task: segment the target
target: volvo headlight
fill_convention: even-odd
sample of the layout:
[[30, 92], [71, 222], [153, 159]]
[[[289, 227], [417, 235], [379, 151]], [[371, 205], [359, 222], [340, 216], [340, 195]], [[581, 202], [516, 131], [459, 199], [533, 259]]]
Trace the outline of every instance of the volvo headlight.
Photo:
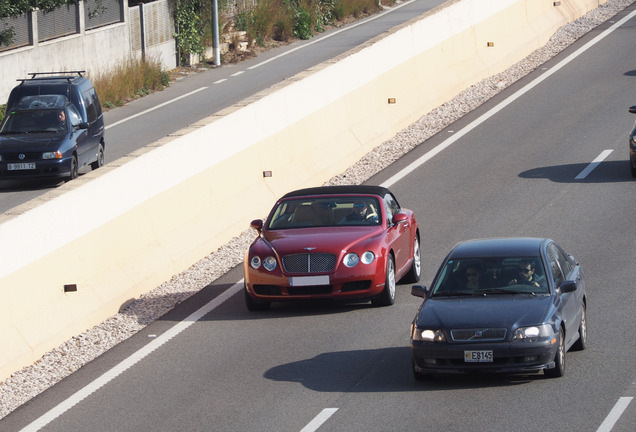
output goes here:
[[547, 324], [542, 324], [544, 325], [524, 327], [519, 328], [515, 331], [513, 336], [513, 340], [518, 340], [535, 341], [540, 338], [553, 337], [554, 333], [551, 326]]
[[432, 342], [442, 342], [447, 341], [442, 330], [422, 329], [416, 328], [413, 334], [413, 340], [419, 341]]

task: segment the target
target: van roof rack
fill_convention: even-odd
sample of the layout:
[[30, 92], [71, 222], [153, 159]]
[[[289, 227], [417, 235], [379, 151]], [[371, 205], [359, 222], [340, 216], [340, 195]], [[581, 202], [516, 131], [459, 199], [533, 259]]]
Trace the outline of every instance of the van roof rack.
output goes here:
[[[73, 78], [76, 73], [81, 78], [86, 71], [82, 70], [80, 71], [70, 71], [48, 72], [42, 72], [28, 73], [31, 77], [30, 79], [36, 79], [41, 78], [39, 79], [54, 78], [69, 78], [67, 79]], [[25, 81], [28, 79], [18, 79], [18, 81]], [[47, 77], [41, 77], [41, 75], [47, 75]]]

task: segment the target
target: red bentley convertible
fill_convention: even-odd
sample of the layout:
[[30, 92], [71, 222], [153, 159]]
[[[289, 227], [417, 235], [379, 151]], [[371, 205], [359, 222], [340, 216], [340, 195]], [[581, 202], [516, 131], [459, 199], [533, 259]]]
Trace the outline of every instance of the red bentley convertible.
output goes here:
[[396, 281], [417, 282], [421, 273], [419, 229], [412, 211], [400, 207], [395, 197], [388, 189], [378, 186], [330, 186], [304, 189], [291, 192], [279, 199], [264, 222], [258, 218], [250, 223], [259, 234], [245, 254], [244, 265], [245, 299], [248, 310], [261, 310], [269, 308], [271, 302], [314, 299], [367, 300], [378, 306], [392, 305], [395, 301]]

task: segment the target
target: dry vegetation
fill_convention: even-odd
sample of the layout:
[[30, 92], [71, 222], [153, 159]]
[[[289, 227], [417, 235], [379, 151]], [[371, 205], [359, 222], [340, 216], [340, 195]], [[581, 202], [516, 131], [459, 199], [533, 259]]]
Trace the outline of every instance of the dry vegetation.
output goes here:
[[[220, 23], [221, 28], [230, 39], [229, 48], [221, 57], [221, 64], [236, 63], [255, 56], [268, 49], [300, 39], [308, 39], [330, 28], [341, 26], [381, 11], [383, 7], [394, 4], [395, 0], [307, 0], [291, 1], [285, 0], [261, 0], [254, 7], [237, 12], [233, 18]], [[180, 67], [171, 71], [162, 70], [159, 60], [151, 59], [132, 59], [111, 70], [89, 76], [95, 87], [105, 111], [120, 106], [130, 101], [166, 87], [178, 77], [199, 71], [203, 67], [211, 67], [211, 63], [205, 60], [200, 64], [193, 67]], [[241, 49], [236, 30], [246, 32], [248, 43], [247, 49]], [[0, 104], [0, 122], [3, 118], [5, 106]], [[212, 45], [209, 36], [203, 36], [204, 43]], [[204, 28], [201, 33], [206, 35]]]

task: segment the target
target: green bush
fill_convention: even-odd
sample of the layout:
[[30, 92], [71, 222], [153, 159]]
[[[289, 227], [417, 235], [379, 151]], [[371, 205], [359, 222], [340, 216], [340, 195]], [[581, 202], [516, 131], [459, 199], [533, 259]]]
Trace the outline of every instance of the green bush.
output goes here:
[[313, 36], [312, 25], [312, 18], [310, 12], [304, 8], [304, 5], [299, 5], [294, 8], [294, 18], [293, 33], [296, 38], [303, 40], [307, 40]]
[[205, 48], [203, 44], [203, 39], [204, 27], [201, 21], [195, 2], [186, 2], [176, 9], [176, 20], [177, 32], [174, 34], [179, 50], [181, 64], [190, 64], [190, 54], [196, 54], [203, 58]]

